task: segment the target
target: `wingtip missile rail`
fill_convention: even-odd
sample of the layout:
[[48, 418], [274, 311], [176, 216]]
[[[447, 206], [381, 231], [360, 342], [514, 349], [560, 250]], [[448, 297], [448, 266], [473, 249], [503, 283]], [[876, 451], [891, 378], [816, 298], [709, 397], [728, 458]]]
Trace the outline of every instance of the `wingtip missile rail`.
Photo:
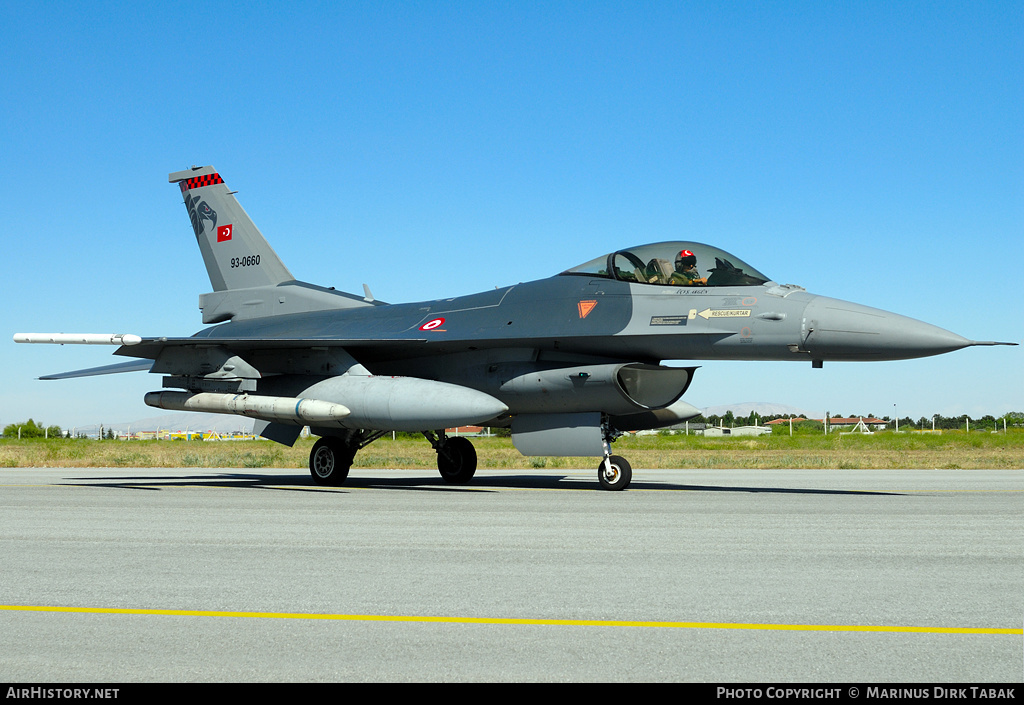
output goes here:
[[140, 336], [132, 334], [79, 334], [57, 333], [18, 333], [13, 336], [14, 342], [32, 344], [55, 344], [104, 345], [131, 346], [143, 342]]

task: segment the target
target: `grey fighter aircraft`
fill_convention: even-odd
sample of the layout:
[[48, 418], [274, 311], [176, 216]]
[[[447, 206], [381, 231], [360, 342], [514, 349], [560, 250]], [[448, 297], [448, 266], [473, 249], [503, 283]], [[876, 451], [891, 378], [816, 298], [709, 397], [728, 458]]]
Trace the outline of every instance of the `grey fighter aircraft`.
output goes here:
[[819, 368], [824, 361], [896, 360], [934, 355], [992, 342], [971, 341], [944, 329], [892, 313], [809, 293], [797, 285], [780, 285], [735, 255], [698, 242], [663, 242], [619, 249], [545, 279], [450, 299], [391, 305], [362, 296], [297, 281], [246, 214], [215, 169], [207, 165], [168, 175], [179, 186], [214, 290], [198, 300], [205, 328], [191, 337], [144, 337], [136, 335], [17, 334], [15, 341], [31, 343], [101, 343], [119, 345], [115, 354], [138, 360], [46, 377], [51, 380], [140, 369], [163, 375], [163, 390], [146, 394], [145, 403], [158, 408], [237, 414], [255, 418], [258, 434], [291, 446], [306, 425], [319, 437], [308, 459], [312, 480], [333, 486], [345, 480], [357, 451], [389, 431], [422, 432], [436, 452], [439, 472], [447, 483], [470, 482], [478, 463], [470, 440], [446, 435], [445, 429], [470, 424], [510, 428], [515, 447], [525, 455], [599, 457], [598, 480], [605, 489], [622, 490], [633, 474], [628, 461], [611, 453], [611, 442], [624, 432], [665, 427], [699, 415], [698, 409], [682, 400], [697, 368], [662, 366], [662, 360], [806, 360]]

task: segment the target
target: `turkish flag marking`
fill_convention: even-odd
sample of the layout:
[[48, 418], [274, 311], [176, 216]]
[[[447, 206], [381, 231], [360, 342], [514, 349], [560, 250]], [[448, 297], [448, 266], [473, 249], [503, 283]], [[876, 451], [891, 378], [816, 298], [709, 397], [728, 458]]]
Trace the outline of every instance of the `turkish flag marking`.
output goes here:
[[217, 242], [221, 242], [230, 241], [232, 238], [232, 224], [217, 227]]

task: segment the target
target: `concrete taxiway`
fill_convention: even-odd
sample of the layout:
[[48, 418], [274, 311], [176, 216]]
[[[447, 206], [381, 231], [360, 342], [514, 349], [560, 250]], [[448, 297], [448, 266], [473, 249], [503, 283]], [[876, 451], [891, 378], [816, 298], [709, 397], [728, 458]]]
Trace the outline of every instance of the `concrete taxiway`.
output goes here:
[[303, 470], [64, 468], [0, 470], [0, 679], [11, 682], [260, 681], [500, 681], [945, 682], [1019, 681], [1024, 673], [1024, 517], [1022, 470], [764, 471], [732, 470], [636, 470], [630, 490], [618, 493], [599, 490], [593, 472], [479, 472], [473, 485], [452, 488], [426, 472], [355, 469], [346, 486], [315, 488]]

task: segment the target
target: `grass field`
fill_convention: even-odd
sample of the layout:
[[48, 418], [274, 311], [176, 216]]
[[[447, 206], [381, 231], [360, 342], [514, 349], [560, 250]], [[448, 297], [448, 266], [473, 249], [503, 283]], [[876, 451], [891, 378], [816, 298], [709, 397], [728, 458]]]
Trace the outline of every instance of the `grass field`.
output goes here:
[[[940, 434], [884, 432], [872, 435], [777, 434], [755, 438], [708, 438], [680, 435], [625, 436], [614, 443], [613, 452], [626, 457], [634, 468], [784, 468], [883, 469], [887, 468], [1024, 469], [1024, 429], [1011, 429], [1005, 433], [946, 431]], [[313, 439], [301, 440], [290, 448], [266, 441], [133, 441], [70, 439], [0, 440], [0, 467], [151, 467], [306, 468]], [[436, 469], [435, 454], [424, 439], [384, 437], [358, 453], [354, 468], [387, 468]], [[596, 468], [597, 458], [523, 457], [514, 448], [510, 438], [474, 438], [480, 468], [503, 469], [550, 469]]]

